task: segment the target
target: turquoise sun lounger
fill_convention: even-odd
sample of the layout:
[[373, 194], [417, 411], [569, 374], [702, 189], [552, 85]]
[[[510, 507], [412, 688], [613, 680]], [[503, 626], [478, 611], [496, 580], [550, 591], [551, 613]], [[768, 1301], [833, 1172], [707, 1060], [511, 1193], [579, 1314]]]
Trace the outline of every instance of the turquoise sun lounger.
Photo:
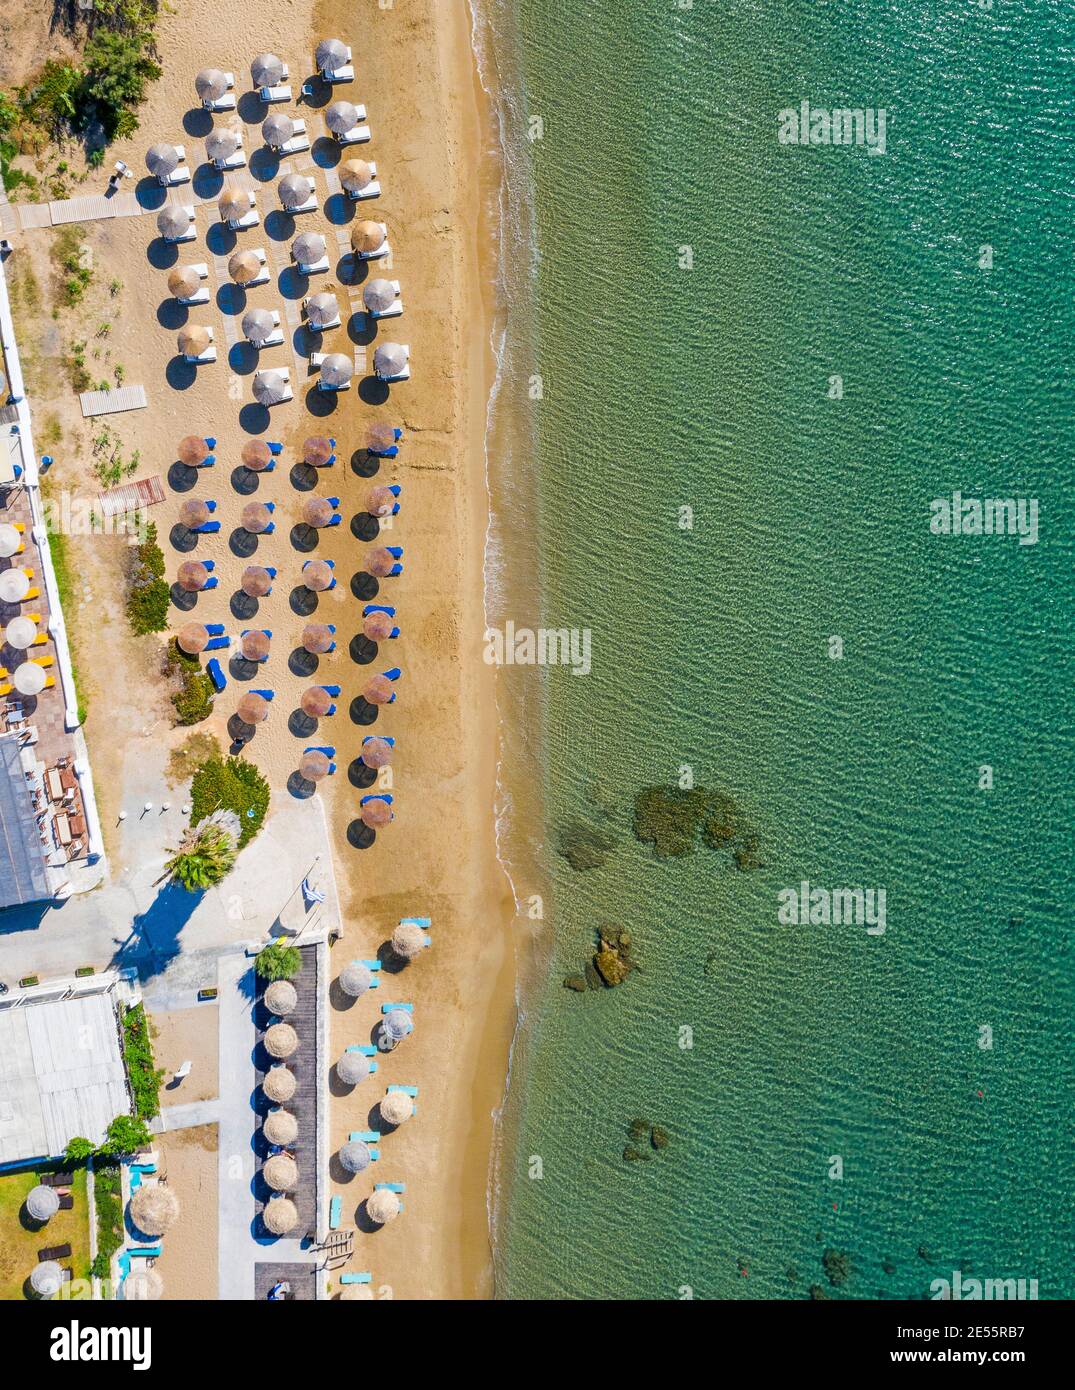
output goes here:
[[394, 1003], [390, 1002], [382, 1005], [381, 1010], [382, 1014], [386, 1014], [393, 1010], [402, 1010], [413, 1014], [413, 1003]]
[[371, 1272], [345, 1272], [340, 1277], [341, 1284], [367, 1284], [371, 1282]]
[[337, 1230], [341, 1224], [342, 1212], [342, 1198], [338, 1195], [331, 1197], [329, 1219], [329, 1226], [330, 1230]]
[[370, 1144], [379, 1142], [382, 1137], [381, 1132], [370, 1130], [365, 1131], [357, 1131], [349, 1133], [349, 1142], [361, 1141]]

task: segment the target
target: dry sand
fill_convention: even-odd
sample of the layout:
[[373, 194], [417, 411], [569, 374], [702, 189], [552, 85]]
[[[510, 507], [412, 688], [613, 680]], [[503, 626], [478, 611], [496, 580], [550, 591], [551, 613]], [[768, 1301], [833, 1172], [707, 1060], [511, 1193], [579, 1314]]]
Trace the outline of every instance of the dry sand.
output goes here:
[[218, 1226], [218, 1190], [217, 1125], [209, 1125], [163, 1134], [156, 1141], [161, 1171], [167, 1175], [168, 1184], [180, 1202], [181, 1216], [162, 1241], [162, 1253], [154, 1265], [164, 1282], [163, 1299], [170, 1300], [215, 1299], [217, 1294]]
[[[206, 1003], [187, 1009], [155, 1012], [150, 1015], [156, 1064], [165, 1071], [160, 1094], [162, 1107], [176, 1106], [215, 1098], [218, 1094], [218, 1007], [214, 1004]], [[174, 1085], [174, 1074], [187, 1060], [192, 1063], [190, 1074]]]

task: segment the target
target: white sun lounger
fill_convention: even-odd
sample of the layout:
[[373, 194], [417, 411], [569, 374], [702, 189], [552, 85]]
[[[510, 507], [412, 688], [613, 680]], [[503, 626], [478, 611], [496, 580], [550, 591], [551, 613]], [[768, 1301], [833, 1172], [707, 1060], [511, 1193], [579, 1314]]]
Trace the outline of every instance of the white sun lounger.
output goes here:
[[306, 125], [304, 119], [298, 118], [294, 122], [296, 129], [291, 139], [279, 148], [279, 153], [285, 155], [310, 150], [310, 142], [306, 132]]
[[195, 224], [196, 215], [194, 206], [189, 206], [183, 210], [188, 214], [190, 225], [189, 229], [178, 237], [168, 237], [163, 239], [169, 244], [176, 244], [196, 239], [197, 234]]
[[185, 354], [185, 359], [188, 363], [200, 365], [215, 362], [217, 359], [217, 350], [213, 342], [214, 335], [214, 331], [211, 326], [208, 330], [210, 338], [210, 343], [205, 352], [198, 356], [194, 357]]
[[365, 260], [373, 260], [385, 257], [391, 255], [391, 248], [387, 238], [383, 245], [372, 252], [358, 252], [354, 253], [358, 259]]
[[237, 230], [250, 228], [259, 224], [261, 218], [255, 205], [240, 219], [233, 222], [227, 219], [221, 218], [228, 225]]
[[310, 263], [296, 262], [297, 268], [300, 273], [306, 276], [327, 272], [330, 268], [330, 262], [327, 253], [316, 262]]
[[357, 125], [343, 135], [336, 137], [340, 147], [356, 144], [369, 142], [371, 138], [370, 126], [365, 125]]
[[247, 162], [245, 152], [241, 147], [235, 153], [224, 160], [214, 162], [214, 167], [221, 171], [227, 171], [245, 167]]
[[[282, 404], [290, 401], [294, 399], [294, 393], [290, 383], [290, 368], [285, 367], [277, 369], [285, 379], [286, 387], [286, 391], [280, 402], [274, 404]], [[265, 407], [270, 409], [273, 407]]]
[[[310, 332], [321, 332], [330, 330], [335, 328], [341, 326], [341, 318], [338, 312], [334, 319], [321, 325], [316, 329], [310, 327]], [[304, 310], [307, 304], [307, 299], [302, 300]]]
[[266, 104], [288, 102], [292, 101], [292, 90], [289, 85], [282, 84], [270, 87], [263, 87], [259, 89], [259, 95], [262, 102]]
[[293, 216], [299, 214], [317, 211], [319, 207], [316, 194], [313, 194], [307, 202], [294, 208], [284, 208], [283, 211], [288, 214]]
[[280, 323], [280, 315], [277, 310], [270, 311], [274, 324], [277, 325], [277, 331], [270, 335], [260, 347], [266, 348], [284, 344], [284, 336], [282, 331], [279, 327]]
[[411, 375], [409, 363], [409, 356], [410, 352], [409, 345], [403, 345], [403, 349], [406, 355], [407, 361], [402, 371], [394, 376], [381, 378], [383, 380], [391, 382], [407, 380]]
[[234, 85], [234, 73], [224, 73], [228, 87], [226, 94], [217, 100], [207, 100], [203, 102], [204, 109], [214, 112], [221, 112], [236, 109], [236, 99], [233, 93]]
[[[192, 296], [180, 299], [179, 302], [188, 305], [196, 305], [208, 303], [211, 297], [209, 289], [203, 286]], [[191, 267], [203, 282], [208, 278], [208, 267], [206, 263], [195, 263]]]
[[347, 63], [342, 67], [334, 71], [322, 69], [321, 74], [324, 80], [329, 83], [340, 83], [354, 80], [354, 69], [351, 63], [352, 53], [351, 47], [347, 47]]
[[180, 165], [171, 174], [159, 180], [164, 186], [176, 186], [187, 183], [191, 181], [191, 175], [190, 170], [186, 165]]
[[262, 272], [252, 280], [246, 283], [243, 288], [252, 288], [269, 282], [270, 278], [270, 274], [267, 268], [267, 260], [265, 250], [261, 247], [253, 248], [253, 254], [257, 257], [263, 268]]
[[395, 301], [387, 310], [375, 313], [367, 310], [366, 314], [376, 320], [380, 320], [400, 316], [403, 312], [403, 306], [401, 298], [398, 297], [400, 289], [398, 282], [392, 282], [395, 288], [397, 297]]
[[[328, 394], [332, 394], [349, 389], [351, 384], [350, 381], [341, 386], [333, 386], [325, 384], [322, 380], [318, 380], [318, 388]], [[312, 367], [320, 368], [325, 358], [326, 353], [319, 351], [310, 354], [309, 362]]]
[[348, 192], [348, 196], [354, 201], [364, 200], [379, 196], [381, 192], [381, 187], [376, 177], [377, 167], [375, 161], [369, 161], [369, 166], [371, 173], [374, 177], [366, 188], [356, 192]]

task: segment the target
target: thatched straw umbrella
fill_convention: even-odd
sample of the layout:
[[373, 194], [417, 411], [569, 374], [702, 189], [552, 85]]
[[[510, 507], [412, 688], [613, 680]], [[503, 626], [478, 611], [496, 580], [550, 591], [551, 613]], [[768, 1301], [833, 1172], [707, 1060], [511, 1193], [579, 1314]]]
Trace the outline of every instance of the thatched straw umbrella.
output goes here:
[[374, 451], [385, 451], [396, 445], [395, 428], [381, 421], [370, 425], [367, 429], [367, 449]]
[[179, 518], [182, 525], [191, 529], [204, 525], [210, 519], [210, 511], [205, 501], [197, 498], [185, 498], [181, 504], [179, 514]]
[[292, 244], [292, 256], [295, 262], [300, 265], [312, 265], [321, 261], [327, 253], [327, 245], [324, 237], [316, 232], [308, 231], [298, 234]]
[[341, 353], [330, 353], [324, 357], [320, 369], [320, 381], [325, 386], [336, 389], [340, 389], [348, 385], [353, 375], [354, 369], [354, 364], [352, 359]]
[[284, 73], [284, 64], [276, 55], [269, 53], [264, 53], [257, 56], [252, 62], [250, 67], [252, 83], [255, 88], [269, 87], [277, 85], [283, 81]]
[[247, 189], [235, 187], [225, 189], [221, 194], [218, 200], [218, 209], [221, 220], [231, 223], [238, 223], [250, 212], [254, 204], [253, 193]]
[[60, 1291], [63, 1280], [63, 1269], [56, 1261], [45, 1261], [37, 1264], [32, 1271], [30, 1277], [31, 1287], [38, 1296], [44, 1298], [50, 1298]]
[[288, 381], [284, 374], [280, 370], [272, 369], [260, 372], [255, 375], [252, 389], [256, 400], [264, 406], [269, 406], [283, 401], [287, 395]]
[[306, 651], [312, 654], [323, 654], [328, 653], [334, 640], [333, 635], [329, 627], [324, 624], [311, 623], [304, 627], [302, 637], [302, 644]]
[[306, 303], [307, 322], [310, 328], [320, 331], [329, 325], [334, 323], [339, 319], [340, 313], [337, 298], [330, 292], [320, 292], [309, 297]]
[[398, 1126], [404, 1123], [414, 1115], [414, 1101], [407, 1092], [399, 1090], [387, 1091], [387, 1095], [380, 1101], [379, 1110], [382, 1117], [389, 1125]]
[[277, 330], [277, 326], [269, 310], [262, 307], [252, 307], [245, 312], [241, 322], [242, 332], [249, 342], [259, 348], [265, 345]]
[[413, 1031], [413, 1020], [411, 1014], [405, 1010], [396, 1008], [390, 1011], [385, 1017], [382, 1024], [385, 1033], [393, 1042], [398, 1042], [410, 1035]]
[[366, 309], [372, 313], [384, 313], [396, 302], [397, 294], [395, 287], [389, 280], [382, 278], [377, 278], [368, 282], [363, 289], [363, 301]]
[[400, 1209], [399, 1199], [395, 1193], [385, 1188], [377, 1188], [367, 1201], [367, 1212], [371, 1220], [380, 1225], [386, 1224], [398, 1216]]
[[393, 819], [393, 813], [389, 804], [381, 798], [374, 798], [361, 806], [359, 814], [364, 824], [368, 827], [375, 830], [386, 827]]
[[314, 185], [308, 177], [295, 173], [286, 174], [279, 182], [278, 190], [281, 203], [285, 209], [294, 209], [305, 205], [313, 195]]
[[215, 102], [223, 98], [228, 89], [228, 79], [222, 71], [212, 68], [205, 68], [198, 72], [195, 78], [195, 88], [200, 99], [204, 102]]
[[314, 592], [323, 592], [331, 588], [334, 580], [333, 570], [326, 561], [319, 559], [314, 559], [305, 564], [302, 571], [302, 581], [306, 588]]
[[360, 193], [372, 182], [373, 173], [368, 163], [360, 159], [347, 159], [339, 166], [338, 173], [342, 185], [348, 193]]
[[372, 974], [368, 968], [359, 961], [355, 960], [349, 963], [341, 972], [338, 978], [338, 982], [341, 989], [348, 997], [356, 998], [362, 996], [372, 985]]
[[251, 439], [244, 443], [241, 453], [241, 460], [243, 465], [252, 471], [259, 472], [268, 467], [272, 460], [272, 454], [265, 441], [258, 439]]
[[386, 342], [376, 349], [374, 355], [374, 369], [377, 376], [382, 379], [391, 379], [401, 375], [407, 367], [408, 356], [404, 347], [398, 343]]
[[309, 466], [320, 467], [326, 465], [333, 454], [332, 440], [323, 436], [315, 436], [306, 438], [303, 447], [303, 459]]
[[358, 124], [359, 118], [357, 107], [350, 102], [343, 99], [330, 104], [325, 111], [325, 119], [327, 127], [333, 134], [341, 136], [351, 131]]
[[397, 560], [386, 547], [376, 547], [367, 552], [364, 563], [365, 568], [368, 573], [376, 577], [385, 577], [390, 576]]
[[272, 522], [272, 514], [264, 504], [256, 501], [251, 501], [244, 505], [241, 515], [241, 523], [244, 529], [255, 534], [263, 533]]
[[386, 704], [391, 703], [394, 692], [393, 682], [380, 673], [371, 677], [366, 683], [363, 690], [363, 695], [369, 704]]
[[322, 73], [333, 73], [347, 64], [347, 48], [341, 41], [335, 38], [329, 38], [318, 43], [315, 53], [315, 60], [318, 71]]
[[178, 204], [170, 204], [163, 207], [157, 216], [157, 226], [159, 234], [166, 239], [177, 239], [187, 233], [191, 226], [190, 216], [186, 208]]
[[364, 765], [372, 769], [377, 770], [389, 765], [391, 761], [393, 750], [392, 746], [384, 739], [376, 737], [370, 737], [361, 744], [360, 759]]
[[294, 1028], [289, 1024], [281, 1022], [274, 1024], [266, 1031], [264, 1041], [266, 1050], [273, 1059], [281, 1060], [290, 1057], [298, 1047], [298, 1036]]
[[30, 1190], [25, 1200], [26, 1209], [32, 1219], [39, 1222], [47, 1222], [59, 1209], [59, 1197], [54, 1189], [39, 1183]]
[[303, 520], [310, 527], [319, 528], [329, 524], [334, 514], [334, 509], [329, 501], [324, 497], [311, 496], [304, 500], [302, 511]]
[[355, 1174], [365, 1171], [371, 1161], [370, 1149], [367, 1144], [359, 1140], [349, 1140], [339, 1150], [339, 1160], [342, 1167], [347, 1171]]
[[151, 174], [159, 179], [165, 179], [175, 171], [179, 164], [179, 155], [175, 146], [167, 143], [159, 143], [150, 147], [146, 155], [146, 164]]
[[362, 257], [378, 250], [384, 244], [386, 237], [386, 231], [384, 225], [370, 220], [361, 220], [354, 225], [351, 234], [351, 245], [354, 252]]
[[300, 770], [302, 778], [309, 782], [318, 782], [328, 775], [330, 766], [329, 758], [323, 753], [318, 750], [306, 750], [303, 755]]
[[397, 502], [396, 496], [389, 486], [376, 486], [367, 494], [366, 508], [369, 514], [376, 517], [384, 517], [392, 514]]
[[331, 696], [323, 687], [313, 686], [304, 691], [300, 701], [302, 711], [311, 718], [316, 718], [327, 716], [333, 702]]
[[281, 979], [272, 982], [264, 992], [264, 1003], [271, 1013], [278, 1016], [284, 1016], [294, 1011], [297, 1006], [297, 992], [295, 986], [288, 980]]
[[294, 1204], [288, 1197], [276, 1196], [269, 1201], [263, 1211], [263, 1221], [266, 1228], [270, 1233], [282, 1236], [293, 1230], [298, 1222], [298, 1212]]
[[295, 123], [290, 117], [281, 112], [273, 112], [262, 121], [261, 131], [263, 139], [266, 145], [277, 150], [288, 143], [295, 134]]
[[122, 1286], [123, 1301], [156, 1301], [161, 1299], [164, 1289], [163, 1281], [159, 1273], [153, 1269], [146, 1268], [130, 1273], [124, 1280]]
[[417, 957], [425, 947], [425, 935], [417, 925], [407, 922], [402, 922], [394, 929], [391, 940], [393, 950], [399, 956], [407, 960], [411, 960]]
[[260, 663], [268, 658], [271, 647], [270, 637], [263, 631], [252, 628], [244, 634], [241, 640], [241, 655], [247, 661]]
[[201, 280], [197, 271], [191, 266], [176, 266], [170, 272], [167, 280], [169, 292], [177, 299], [187, 299], [197, 294], [201, 284]]
[[211, 341], [209, 329], [202, 325], [189, 325], [181, 329], [177, 337], [179, 352], [184, 356], [192, 358], [200, 357], [208, 348]]
[[177, 1197], [170, 1187], [158, 1183], [152, 1184], [143, 1183], [130, 1199], [129, 1208], [132, 1221], [142, 1233], [152, 1236], [160, 1236], [173, 1226], [180, 1214], [180, 1205]]
[[267, 1098], [278, 1103], [286, 1103], [294, 1095], [297, 1085], [296, 1077], [289, 1069], [282, 1065], [275, 1065], [263, 1077], [262, 1088]]
[[342, 1287], [339, 1297], [340, 1301], [374, 1301], [373, 1290], [369, 1284], [350, 1284]]
[[379, 611], [375, 611], [363, 616], [363, 632], [366, 638], [371, 641], [378, 642], [390, 639], [394, 629], [393, 619], [386, 613]]
[[272, 577], [265, 568], [258, 566], [248, 566], [243, 571], [240, 582], [242, 591], [250, 597], [259, 598], [265, 596], [270, 592], [272, 584]]
[[299, 1170], [294, 1160], [285, 1154], [278, 1154], [269, 1158], [263, 1166], [263, 1174], [266, 1184], [275, 1191], [284, 1192], [293, 1190], [297, 1187], [299, 1179]]
[[210, 162], [220, 165], [236, 153], [241, 145], [241, 138], [236, 130], [226, 127], [217, 127], [205, 139], [206, 154]]
[[203, 589], [209, 577], [209, 572], [203, 563], [197, 561], [190, 560], [182, 562], [179, 566], [177, 574], [178, 582], [183, 589], [188, 592], [196, 592]]
[[265, 1137], [269, 1143], [278, 1146], [286, 1146], [295, 1142], [298, 1136], [298, 1121], [290, 1111], [279, 1109], [273, 1111], [266, 1117], [263, 1127]]
[[228, 262], [228, 271], [233, 281], [239, 285], [248, 285], [262, 273], [263, 267], [257, 255], [251, 249], [245, 249], [234, 252]]
[[188, 622], [181, 627], [176, 638], [179, 647], [187, 654], [193, 656], [200, 654], [205, 648], [208, 643], [209, 635], [205, 626], [196, 622]]
[[367, 1077], [370, 1073], [370, 1066], [369, 1059], [360, 1052], [347, 1050], [343, 1053], [336, 1063], [336, 1071], [338, 1079], [345, 1085], [356, 1085]]
[[[238, 717], [244, 723], [252, 725], [262, 722], [267, 718], [269, 711], [269, 705], [265, 698], [254, 691], [247, 691], [240, 698], [237, 708]], [[287, 1052], [274, 1053], [270, 1055], [283, 1057], [289, 1055]]]
[[210, 449], [204, 438], [188, 435], [181, 440], [176, 450], [179, 461], [189, 466], [198, 466], [210, 455]]

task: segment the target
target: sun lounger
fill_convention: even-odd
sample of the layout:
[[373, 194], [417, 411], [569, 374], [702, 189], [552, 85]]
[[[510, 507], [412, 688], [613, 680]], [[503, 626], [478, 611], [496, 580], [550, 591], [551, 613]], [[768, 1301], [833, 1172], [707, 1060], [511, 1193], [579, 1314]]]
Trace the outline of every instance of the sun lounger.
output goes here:
[[382, 1014], [386, 1014], [394, 1010], [402, 1010], [413, 1014], [413, 1003], [391, 1002], [381, 1005], [381, 1010]]
[[292, 216], [317, 211], [319, 206], [316, 194], [315, 192], [305, 203], [294, 207], [283, 209], [286, 214]]
[[63, 1244], [41, 1249], [38, 1253], [38, 1258], [39, 1262], [57, 1261], [71, 1256], [72, 1248], [70, 1244]]
[[197, 527], [191, 528], [193, 532], [200, 534], [217, 534], [221, 529], [221, 523], [218, 521], [208, 521]]
[[191, 173], [189, 168], [184, 165], [180, 165], [169, 175], [159, 178], [159, 182], [163, 185], [168, 186], [176, 186], [191, 182]]
[[212, 657], [207, 664], [206, 670], [215, 688], [218, 693], [223, 691], [227, 685], [227, 681], [221, 669], [218, 659]]
[[59, 1211], [72, 1210], [74, 1206], [74, 1196], [70, 1194], [66, 1194], [59, 1197]]
[[332, 84], [350, 81], [354, 80], [354, 69], [351, 63], [352, 53], [351, 49], [347, 46], [347, 60], [345, 64], [336, 70], [321, 69], [321, 76], [325, 82]]
[[259, 695], [268, 702], [271, 702], [275, 697], [275, 691], [271, 689], [256, 689], [252, 692]]
[[225, 629], [223, 624], [216, 623], [212, 624], [205, 624], [207, 633], [211, 636], [218, 636], [224, 633]]
[[381, 1132], [373, 1130], [357, 1131], [349, 1133], [349, 1141], [353, 1142], [359, 1141], [371, 1144], [379, 1143], [382, 1136]]
[[165, 237], [164, 240], [169, 244], [176, 244], [196, 239], [197, 234], [195, 224], [196, 213], [193, 206], [188, 206], [183, 209], [188, 215], [190, 226], [188, 230], [176, 237]]
[[418, 1093], [418, 1087], [398, 1084], [393, 1084], [386, 1088], [388, 1092], [394, 1091], [404, 1093], [416, 1099]]
[[215, 362], [217, 359], [217, 350], [213, 342], [214, 334], [214, 329], [210, 326], [207, 331], [209, 335], [210, 341], [209, 345], [204, 352], [199, 355], [193, 356], [189, 354], [184, 354], [184, 360], [189, 363], [199, 365]]
[[357, 125], [345, 133], [335, 137], [337, 142], [342, 148], [354, 144], [365, 143], [371, 141], [371, 131], [369, 125]]
[[282, 453], [283, 447], [282, 443], [273, 441], [266, 441], [266, 445], [269, 450], [274, 456], [278, 456]]
[[341, 1224], [342, 1214], [342, 1199], [338, 1194], [331, 1198], [330, 1204], [329, 1221], [329, 1230], [337, 1230]]
[[219, 586], [219, 580], [215, 576], [207, 580], [203, 587], [203, 591], [214, 589]]
[[240, 147], [234, 153], [223, 160], [217, 160], [213, 161], [213, 166], [219, 171], [231, 171], [246, 166], [247, 160], [244, 150]]
[[[377, 1067], [377, 1063], [375, 1059], [378, 1054], [377, 1048], [371, 1045], [349, 1045], [346, 1050], [352, 1052], [357, 1052], [371, 1059], [370, 1064], [370, 1072], [375, 1071]], [[377, 981], [373, 981], [373, 986]]]
[[340, 1284], [366, 1284], [370, 1283], [372, 1277], [370, 1272], [346, 1272], [340, 1275]]
[[378, 321], [383, 319], [400, 316], [403, 312], [403, 305], [400, 297], [401, 289], [399, 281], [390, 281], [397, 298], [385, 311], [366, 311], [368, 316]]
[[226, 649], [230, 647], [230, 639], [226, 636], [215, 636], [210, 638], [206, 645], [205, 650], [209, 651]]
[[375, 1185], [375, 1189], [389, 1190], [397, 1194], [402, 1194], [406, 1187], [405, 1183], [380, 1183]]
[[[178, 297], [178, 302], [190, 306], [208, 303], [211, 296], [208, 288], [202, 287], [193, 295], [185, 297]], [[190, 267], [204, 282], [208, 277], [208, 266], [204, 263], [195, 263]]]
[[74, 1175], [73, 1171], [63, 1171], [55, 1173], [42, 1175], [39, 1180], [41, 1185], [51, 1187], [67, 1187], [71, 1186], [74, 1180]]
[[290, 86], [285, 84], [279, 84], [274, 86], [259, 88], [259, 95], [262, 102], [267, 104], [283, 102], [290, 102], [292, 98], [292, 90]]
[[375, 161], [367, 161], [370, 172], [372, 176], [371, 180], [364, 188], [357, 190], [348, 190], [348, 196], [354, 201], [367, 200], [381, 195], [381, 187], [377, 178], [377, 166]]
[[198, 467], [205, 468], [214, 466], [217, 462], [215, 454], [209, 454]]
[[310, 149], [310, 142], [306, 130], [305, 120], [296, 117], [293, 122], [295, 129], [291, 139], [279, 147], [279, 153], [285, 156], [305, 151]]

